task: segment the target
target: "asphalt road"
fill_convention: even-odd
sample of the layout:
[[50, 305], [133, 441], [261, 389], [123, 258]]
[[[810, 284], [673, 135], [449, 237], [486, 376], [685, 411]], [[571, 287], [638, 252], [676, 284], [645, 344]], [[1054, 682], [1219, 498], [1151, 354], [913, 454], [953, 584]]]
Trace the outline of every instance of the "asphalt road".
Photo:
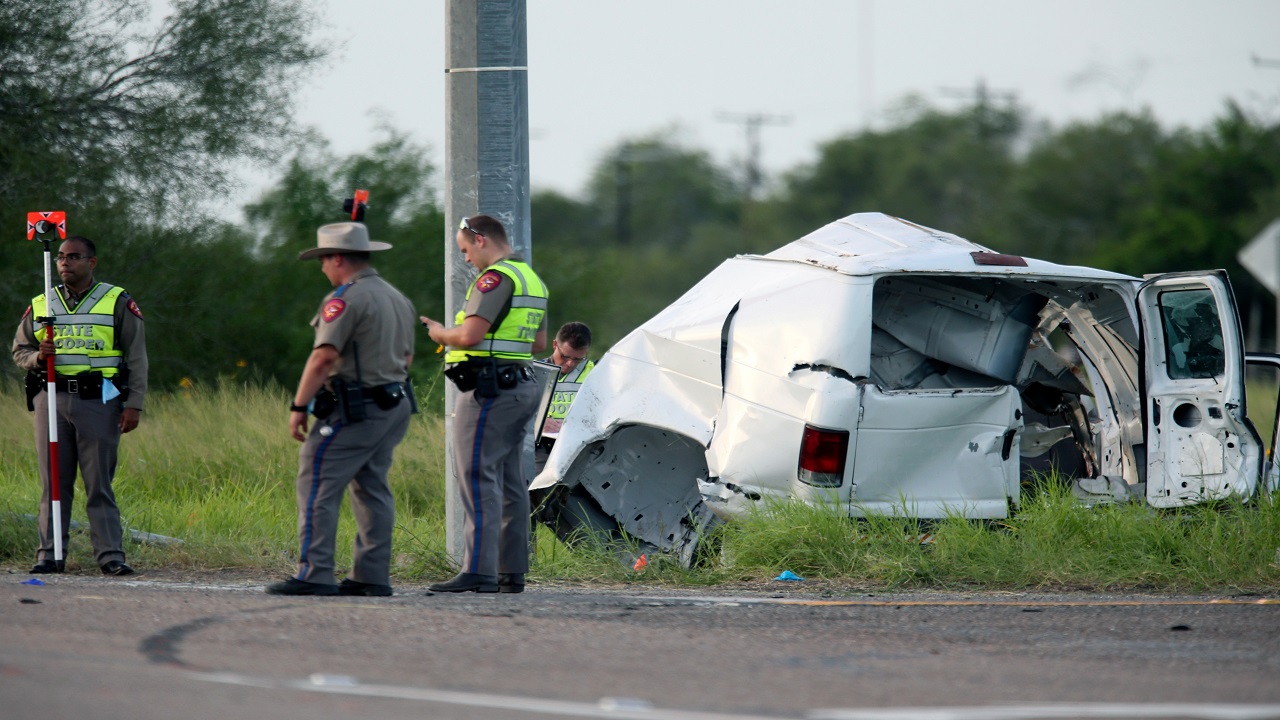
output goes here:
[[400, 587], [392, 598], [283, 598], [264, 595], [260, 583], [179, 581], [144, 574], [133, 579], [73, 575], [46, 577], [46, 585], [29, 585], [31, 575], [0, 573], [0, 719], [147, 720], [413, 718], [615, 718], [693, 720], [748, 718], [976, 720], [982, 718], [1280, 718], [1280, 597], [1150, 597], [1090, 595], [873, 593], [821, 596], [802, 583], [779, 583], [776, 592], [703, 593], [632, 587], [616, 590], [532, 586], [522, 595], [426, 595], [421, 587]]

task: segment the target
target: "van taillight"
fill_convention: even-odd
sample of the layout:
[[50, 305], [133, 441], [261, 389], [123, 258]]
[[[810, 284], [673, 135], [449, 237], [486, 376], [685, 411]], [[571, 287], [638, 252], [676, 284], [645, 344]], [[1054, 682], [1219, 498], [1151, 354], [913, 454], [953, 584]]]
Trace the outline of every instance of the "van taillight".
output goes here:
[[813, 486], [822, 487], [839, 487], [842, 483], [850, 436], [849, 431], [821, 429], [805, 424], [800, 450], [798, 476], [800, 481]]

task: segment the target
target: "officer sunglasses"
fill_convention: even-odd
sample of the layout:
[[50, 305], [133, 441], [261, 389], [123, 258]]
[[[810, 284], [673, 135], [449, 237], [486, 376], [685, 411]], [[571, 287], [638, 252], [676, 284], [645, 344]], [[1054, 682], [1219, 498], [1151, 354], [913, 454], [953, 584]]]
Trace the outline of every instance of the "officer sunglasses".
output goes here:
[[563, 347], [557, 344], [556, 351], [559, 356], [563, 361], [582, 362], [588, 359], [588, 353], [585, 353], [581, 356], [575, 356], [564, 352]]
[[463, 217], [460, 223], [459, 228], [467, 231], [477, 236], [482, 237], [486, 237], [482, 232], [477, 231], [469, 225], [467, 217]]

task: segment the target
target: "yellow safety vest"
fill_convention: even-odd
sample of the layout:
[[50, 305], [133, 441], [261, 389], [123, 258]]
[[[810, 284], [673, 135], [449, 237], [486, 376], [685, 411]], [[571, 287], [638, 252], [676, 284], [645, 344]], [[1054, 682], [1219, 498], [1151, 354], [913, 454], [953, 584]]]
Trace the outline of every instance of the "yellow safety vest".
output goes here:
[[574, 401], [579, 390], [594, 366], [594, 361], [587, 361], [575, 368], [568, 375], [558, 378], [554, 389], [553, 397], [547, 414], [547, 418], [564, 419]]
[[[463, 362], [473, 357], [491, 357], [513, 360], [531, 360], [533, 342], [547, 310], [548, 288], [527, 263], [514, 260], [501, 260], [481, 272], [498, 271], [512, 280], [515, 286], [509, 310], [496, 327], [491, 326], [483, 340], [472, 347], [452, 349], [445, 356], [445, 363]], [[459, 310], [455, 317], [455, 326], [461, 326], [465, 319], [465, 310]], [[475, 282], [468, 289], [466, 298], [468, 301], [475, 288]]]
[[[56, 348], [55, 371], [59, 376], [71, 376], [92, 371], [100, 372], [105, 377], [115, 377], [123, 361], [123, 353], [116, 345], [114, 312], [117, 298], [124, 292], [123, 288], [98, 282], [74, 308], [68, 308], [60, 288], [55, 288], [53, 313], [55, 332], [54, 343]], [[50, 315], [46, 310], [46, 296], [41, 294], [31, 300], [33, 319]], [[45, 326], [38, 324], [34, 334], [38, 343], [42, 341], [47, 333]]]

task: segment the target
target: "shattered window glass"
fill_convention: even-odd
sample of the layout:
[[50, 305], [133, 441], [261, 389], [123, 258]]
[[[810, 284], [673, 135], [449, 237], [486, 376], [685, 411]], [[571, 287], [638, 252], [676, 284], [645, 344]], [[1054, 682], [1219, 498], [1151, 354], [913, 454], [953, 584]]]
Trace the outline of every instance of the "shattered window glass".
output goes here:
[[1168, 374], [1171, 379], [1211, 378], [1221, 376], [1225, 369], [1224, 342], [1215, 299], [1209, 289], [1163, 291], [1159, 296], [1159, 305], [1164, 329]]

